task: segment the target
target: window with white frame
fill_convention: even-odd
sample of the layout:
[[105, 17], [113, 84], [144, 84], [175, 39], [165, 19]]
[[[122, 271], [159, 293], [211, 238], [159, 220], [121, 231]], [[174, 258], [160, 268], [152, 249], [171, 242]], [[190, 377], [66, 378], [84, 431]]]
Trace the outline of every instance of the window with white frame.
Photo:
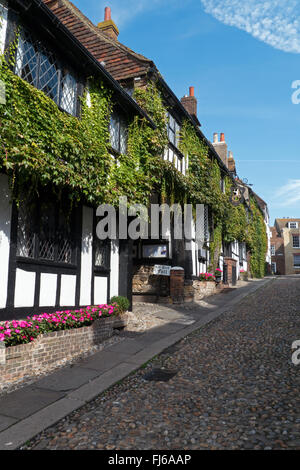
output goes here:
[[298, 222], [289, 222], [288, 225], [289, 228], [292, 229], [297, 229], [298, 227]]
[[295, 254], [293, 255], [294, 259], [294, 268], [300, 269], [300, 254]]
[[300, 248], [300, 236], [298, 235], [294, 235], [292, 236], [293, 242], [293, 248]]
[[128, 137], [127, 132], [127, 122], [124, 116], [120, 113], [114, 110], [111, 116], [110, 123], [110, 142], [112, 149], [121, 154], [125, 154], [127, 150], [127, 141]]
[[277, 269], [276, 262], [272, 262], [271, 265], [271, 269], [273, 274], [274, 272], [274, 275], [277, 271]]
[[271, 256], [275, 256], [276, 250], [275, 249], [275, 245], [271, 245]]
[[19, 38], [17, 49], [16, 58], [15, 73], [20, 77], [43, 92], [65, 111], [72, 115], [76, 115], [77, 101], [77, 82], [69, 70], [61, 66], [54, 53], [42, 45], [40, 41], [34, 38], [32, 34], [25, 29], [22, 29]]

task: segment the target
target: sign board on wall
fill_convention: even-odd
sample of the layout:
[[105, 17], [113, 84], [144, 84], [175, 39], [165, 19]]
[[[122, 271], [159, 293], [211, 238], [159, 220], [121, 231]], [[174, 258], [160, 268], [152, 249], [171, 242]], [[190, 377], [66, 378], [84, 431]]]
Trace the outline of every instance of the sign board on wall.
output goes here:
[[157, 265], [154, 266], [153, 274], [156, 275], [166, 276], [170, 276], [171, 266]]

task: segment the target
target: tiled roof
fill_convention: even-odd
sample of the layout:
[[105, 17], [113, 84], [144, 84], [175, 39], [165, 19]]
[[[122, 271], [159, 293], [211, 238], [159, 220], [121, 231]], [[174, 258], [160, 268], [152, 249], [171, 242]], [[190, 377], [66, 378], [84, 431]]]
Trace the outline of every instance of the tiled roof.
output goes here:
[[280, 230], [287, 227], [288, 222], [296, 222], [300, 223], [300, 219], [298, 218], [278, 218], [276, 219], [275, 220], [275, 224], [277, 225]]
[[105, 67], [115, 80], [120, 80], [146, 74], [150, 68], [154, 66], [153, 62], [140, 54], [138, 54], [116, 40], [106, 35], [96, 26], [74, 5], [68, 0], [42, 0], [69, 30], [90, 52], [100, 62], [105, 61]]

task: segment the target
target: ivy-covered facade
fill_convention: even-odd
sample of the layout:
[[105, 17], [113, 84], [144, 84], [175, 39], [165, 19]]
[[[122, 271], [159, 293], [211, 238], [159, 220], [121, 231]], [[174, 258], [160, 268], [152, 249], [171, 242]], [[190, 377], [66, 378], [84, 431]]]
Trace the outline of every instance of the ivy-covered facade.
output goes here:
[[138, 168], [131, 142], [135, 127], [141, 126], [148, 132], [156, 126], [136, 103], [82, 46], [41, 2], [19, 2], [1, 0], [1, 25], [0, 76], [1, 86], [0, 123], [1, 146], [0, 161], [0, 257], [1, 261], [0, 284], [0, 319], [22, 317], [32, 312], [107, 303], [112, 296], [120, 294], [127, 296], [128, 243], [121, 245], [118, 240], [102, 241], [96, 235], [96, 208], [100, 203], [116, 204], [120, 195], [127, 196], [130, 201], [144, 201], [150, 185], [147, 175]]
[[[218, 267], [225, 271], [227, 258], [235, 261], [237, 278], [242, 268], [256, 278], [264, 276], [267, 249], [267, 212], [256, 195], [230, 172], [212, 145], [201, 132], [197, 116], [190, 113], [169, 88], [152, 62], [132, 52], [85, 21], [81, 24], [71, 21], [76, 31], [60, 22], [59, 11], [67, 18], [62, 7], [74, 9], [67, 0], [51, 1], [0, 0], [1, 25], [0, 30], [0, 81], [5, 84], [4, 98], [0, 104], [0, 132], [1, 138], [0, 167], [0, 232], [2, 236], [0, 247], [1, 268], [0, 277], [0, 319], [21, 316], [25, 313], [105, 303], [114, 295], [123, 295], [130, 298], [135, 288], [135, 277], [141, 273], [147, 279], [145, 293], [157, 293], [151, 270], [156, 263], [184, 267], [187, 280], [198, 276], [202, 272], [213, 272]], [[176, 240], [171, 229], [166, 238], [130, 241], [121, 239], [101, 242], [96, 235], [98, 204], [110, 204], [118, 209], [119, 197], [126, 197], [128, 204], [189, 204], [199, 206], [203, 237], [200, 243], [195, 237], [195, 225], [192, 221], [191, 236], [183, 240]], [[232, 194], [240, 189], [248, 196], [240, 198], [238, 205], [233, 204]], [[127, 56], [121, 56], [118, 67], [109, 64], [116, 50]], [[93, 39], [93, 50], [89, 50], [83, 38]], [[103, 54], [104, 63], [97, 54], [98, 49]], [[82, 14], [76, 10], [76, 22]], [[126, 70], [131, 59], [132, 70]], [[90, 38], [84, 28], [90, 28]]]

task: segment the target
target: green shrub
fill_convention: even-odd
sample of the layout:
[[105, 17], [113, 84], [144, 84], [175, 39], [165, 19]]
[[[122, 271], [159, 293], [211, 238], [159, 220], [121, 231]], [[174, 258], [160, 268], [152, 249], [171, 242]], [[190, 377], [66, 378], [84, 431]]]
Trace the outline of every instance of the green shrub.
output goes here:
[[115, 296], [111, 298], [110, 301], [111, 304], [116, 303], [118, 308], [118, 313], [123, 313], [129, 310], [130, 304], [129, 300], [125, 297], [119, 296]]

